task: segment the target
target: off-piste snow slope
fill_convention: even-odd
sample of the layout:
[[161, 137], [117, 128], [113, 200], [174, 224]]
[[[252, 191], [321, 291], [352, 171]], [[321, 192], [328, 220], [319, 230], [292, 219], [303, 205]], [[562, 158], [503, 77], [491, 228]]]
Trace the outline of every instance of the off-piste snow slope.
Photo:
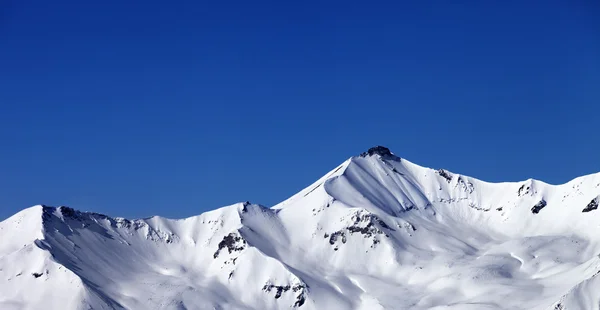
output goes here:
[[347, 160], [313, 184], [287, 200], [271, 208], [249, 203], [240, 203], [186, 219], [176, 220], [155, 217], [139, 220], [128, 220], [61, 207], [36, 206], [25, 210], [0, 223], [0, 309], [369, 309], [598, 309], [600, 302], [600, 213], [598, 206], [600, 191], [600, 174], [584, 176], [562, 185], [551, 185], [535, 180], [492, 184], [447, 171], [421, 167], [394, 155], [387, 148], [375, 147], [365, 153]]

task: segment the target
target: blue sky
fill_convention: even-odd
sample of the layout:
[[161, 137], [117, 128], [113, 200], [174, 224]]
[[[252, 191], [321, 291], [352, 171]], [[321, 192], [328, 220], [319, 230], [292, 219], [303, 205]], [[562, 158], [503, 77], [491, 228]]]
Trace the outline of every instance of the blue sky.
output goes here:
[[349, 157], [377, 144], [389, 146], [396, 154], [424, 166], [447, 169], [491, 181], [516, 181], [532, 177], [559, 184], [575, 177], [600, 171], [599, 121], [600, 83], [600, 6], [593, 0], [475, 2], [451, 5], [449, 1], [341, 2], [313, 2], [187, 1], [176, 3], [145, 1], [9, 1], [0, 1], [0, 219], [34, 204], [66, 205], [116, 216], [143, 217], [157, 214], [169, 217], [186, 217], [246, 199], [269, 206], [297, 192]]

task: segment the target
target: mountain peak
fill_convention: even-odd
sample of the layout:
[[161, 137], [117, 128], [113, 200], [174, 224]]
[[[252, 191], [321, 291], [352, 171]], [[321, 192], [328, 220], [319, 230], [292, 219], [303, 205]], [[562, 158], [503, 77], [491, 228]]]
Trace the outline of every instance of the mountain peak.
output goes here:
[[393, 156], [395, 155], [391, 152], [389, 148], [382, 146], [378, 145], [370, 148], [367, 151], [360, 154], [361, 157], [374, 156], [372, 155], [389, 156]]
[[[386, 147], [374, 146], [359, 156], [353, 156], [289, 199], [271, 208], [247, 202], [242, 202], [185, 219], [175, 220], [158, 217], [130, 220], [59, 206], [40, 205], [27, 209], [0, 223], [0, 296], [0, 308], [63, 309], [183, 308], [206, 309], [220, 308], [235, 309], [409, 309], [421, 310], [444, 307], [471, 309], [474, 301], [500, 309], [591, 309], [598, 304], [600, 287], [600, 242], [598, 238], [600, 174], [581, 177], [566, 184], [554, 186], [533, 180], [515, 183], [490, 183], [441, 169], [424, 168], [396, 156]], [[514, 279], [520, 289], [505, 285]], [[391, 272], [403, 277], [390, 277]]]

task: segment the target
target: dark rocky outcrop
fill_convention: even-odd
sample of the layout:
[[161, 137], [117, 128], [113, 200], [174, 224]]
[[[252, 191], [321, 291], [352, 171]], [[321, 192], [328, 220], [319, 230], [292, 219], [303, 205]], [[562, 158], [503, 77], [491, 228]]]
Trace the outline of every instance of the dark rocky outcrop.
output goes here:
[[327, 233], [325, 236], [325, 238], [329, 237], [329, 242], [332, 246], [333, 245], [337, 242], [338, 238], [341, 238], [342, 243], [346, 243], [347, 240], [346, 237], [345, 233], [342, 231], [338, 231], [333, 233], [329, 236]]
[[62, 207], [59, 207], [59, 210], [64, 217], [74, 218], [76, 215], [76, 211], [72, 208], [64, 206], [60, 206]]
[[530, 194], [530, 186], [526, 186], [524, 183], [519, 189], [518, 192], [518, 196], [520, 197], [525, 195]]
[[296, 300], [293, 307], [301, 307], [305, 303], [306, 299], [306, 294], [308, 287], [306, 284], [297, 284], [292, 286], [288, 284], [289, 285], [281, 286], [268, 283], [264, 285], [263, 290], [268, 293], [275, 291], [274, 299], [279, 299], [285, 293], [291, 290], [292, 292], [296, 293]]
[[453, 175], [449, 172], [444, 169], [439, 169], [436, 173], [445, 179], [449, 184], [452, 181]]
[[582, 211], [583, 213], [592, 211], [598, 209], [600, 198], [600, 197], [595, 197]]
[[383, 146], [376, 146], [368, 149], [367, 151], [360, 154], [361, 157], [374, 156], [372, 155], [389, 156], [394, 156], [389, 149]]
[[230, 253], [244, 250], [246, 246], [246, 242], [239, 234], [235, 233], [231, 233], [226, 236], [219, 242], [217, 251], [214, 253], [213, 257], [216, 259], [219, 255], [221, 251], [226, 248], [229, 254]]
[[242, 206], [242, 213], [248, 212], [248, 207], [252, 204], [248, 201], [247, 201], [243, 203]]
[[475, 189], [473, 183], [467, 180], [466, 181], [462, 178], [464, 177], [459, 176], [458, 179], [457, 185], [455, 186], [460, 186], [463, 191], [470, 194], [474, 192]]
[[534, 214], [538, 214], [545, 206], [546, 208], [547, 202], [543, 199], [541, 199], [537, 204], [532, 207], [531, 212]]
[[352, 219], [353, 223], [342, 230], [336, 231], [330, 234], [326, 233], [324, 234], [324, 238], [329, 238], [329, 243], [334, 246], [334, 250], [338, 251], [337, 241], [340, 240], [344, 245], [347, 241], [347, 234], [361, 234], [365, 238], [369, 238], [373, 239], [373, 246], [381, 242], [377, 237], [379, 235], [385, 235], [386, 238], [390, 236], [382, 230], [395, 231], [395, 230], [385, 223], [385, 222], [375, 215], [367, 212], [359, 212], [352, 214]]

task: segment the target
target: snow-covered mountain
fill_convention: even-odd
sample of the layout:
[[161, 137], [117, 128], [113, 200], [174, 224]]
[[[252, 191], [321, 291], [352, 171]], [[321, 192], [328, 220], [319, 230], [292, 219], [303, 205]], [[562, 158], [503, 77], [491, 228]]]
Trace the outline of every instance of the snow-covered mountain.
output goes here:
[[249, 203], [240, 203], [186, 219], [176, 220], [154, 217], [137, 221], [78, 211], [67, 207], [37, 206], [24, 210], [0, 223], [0, 309], [432, 309], [598, 309], [600, 300], [600, 230], [600, 174], [584, 176], [562, 185], [551, 185], [534, 180], [511, 183], [489, 183], [447, 171], [424, 168], [396, 156], [383, 146], [349, 159], [304, 190], [271, 208]]

